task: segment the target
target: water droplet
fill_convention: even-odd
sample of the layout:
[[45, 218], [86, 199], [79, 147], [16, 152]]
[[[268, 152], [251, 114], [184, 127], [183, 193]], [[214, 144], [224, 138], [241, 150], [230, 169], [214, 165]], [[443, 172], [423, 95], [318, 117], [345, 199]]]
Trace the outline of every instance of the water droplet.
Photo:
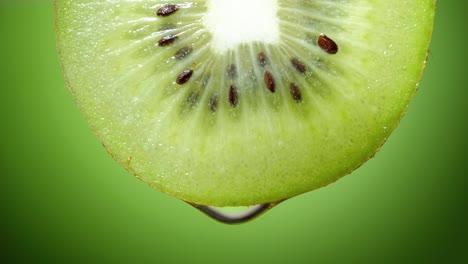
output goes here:
[[262, 215], [269, 210], [280, 203], [278, 202], [276, 203], [268, 203], [262, 204], [246, 207], [220, 207], [200, 205], [188, 203], [205, 214], [211, 218], [219, 222], [226, 224], [240, 224], [245, 223], [254, 219]]

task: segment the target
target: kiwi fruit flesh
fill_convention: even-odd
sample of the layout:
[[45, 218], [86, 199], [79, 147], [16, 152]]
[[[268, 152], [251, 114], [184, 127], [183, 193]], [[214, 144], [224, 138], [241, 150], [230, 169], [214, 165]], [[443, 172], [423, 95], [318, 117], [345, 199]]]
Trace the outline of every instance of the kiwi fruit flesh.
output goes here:
[[216, 206], [244, 206], [277, 202], [326, 185], [353, 171], [374, 155], [398, 124], [417, 88], [425, 63], [433, 26], [435, 0], [405, 0], [383, 1], [357, 0], [168, 0], [55, 0], [56, 30], [58, 51], [69, 88], [90, 126], [113, 158], [142, 181], [161, 191], [193, 204]]

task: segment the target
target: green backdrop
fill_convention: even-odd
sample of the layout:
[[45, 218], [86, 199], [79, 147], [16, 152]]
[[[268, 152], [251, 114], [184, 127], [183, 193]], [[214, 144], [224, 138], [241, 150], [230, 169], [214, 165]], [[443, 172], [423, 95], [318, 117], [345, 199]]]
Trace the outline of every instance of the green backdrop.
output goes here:
[[468, 158], [467, 147], [468, 73], [463, 65], [468, 59], [466, 49], [467, 1], [439, 0], [433, 41], [426, 70], [418, 92], [401, 124], [375, 158], [350, 175], [329, 186], [287, 201], [255, 221], [240, 226], [228, 226], [213, 221], [184, 203], [150, 188], [135, 178], [113, 161], [93, 135], [77, 109], [65, 86], [54, 46], [53, 7], [51, 0], [0, 0], [0, 81], [0, 136], [0, 259], [13, 263], [245, 263], [468, 263]]

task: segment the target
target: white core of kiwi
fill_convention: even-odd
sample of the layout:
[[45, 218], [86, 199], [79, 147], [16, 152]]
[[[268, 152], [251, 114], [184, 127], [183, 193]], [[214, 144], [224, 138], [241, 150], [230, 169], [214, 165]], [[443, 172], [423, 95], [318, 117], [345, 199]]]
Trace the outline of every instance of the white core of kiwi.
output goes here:
[[278, 10], [278, 1], [276, 0], [217, 0], [209, 0], [207, 3], [207, 11], [204, 17], [204, 24], [206, 28], [213, 36], [212, 43], [213, 50], [221, 54], [229, 50], [235, 49], [239, 44], [255, 42], [261, 42], [264, 44], [275, 44], [279, 43], [279, 31], [277, 14]]

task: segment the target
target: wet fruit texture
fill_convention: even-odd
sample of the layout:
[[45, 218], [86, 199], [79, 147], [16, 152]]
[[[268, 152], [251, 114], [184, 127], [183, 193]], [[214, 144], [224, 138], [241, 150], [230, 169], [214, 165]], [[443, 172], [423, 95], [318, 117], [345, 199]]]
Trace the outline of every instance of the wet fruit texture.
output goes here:
[[435, 4], [433, 0], [406, 0], [384, 1], [356, 0], [208, 0], [202, 1], [56, 0], [56, 28], [58, 49], [68, 85], [87, 121], [112, 156], [138, 178], [157, 189], [191, 203], [219, 206], [251, 205], [279, 201], [326, 185], [349, 173], [373, 156], [397, 125], [417, 87], [425, 61], [431, 35]]

